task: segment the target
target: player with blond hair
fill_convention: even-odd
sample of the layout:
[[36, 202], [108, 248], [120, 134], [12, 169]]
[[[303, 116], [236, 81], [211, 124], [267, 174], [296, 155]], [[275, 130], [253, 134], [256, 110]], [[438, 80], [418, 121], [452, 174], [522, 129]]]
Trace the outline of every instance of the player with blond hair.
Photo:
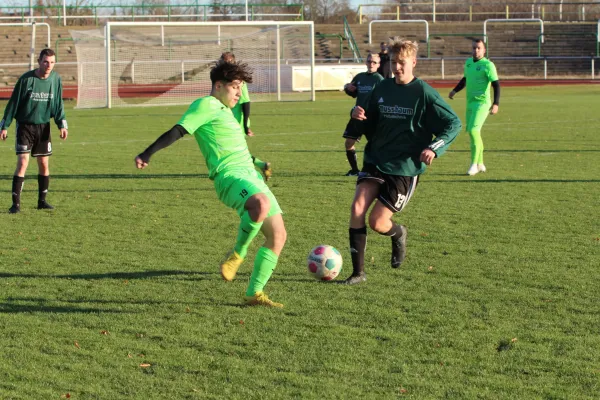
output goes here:
[[376, 85], [363, 106], [356, 106], [352, 112], [352, 118], [356, 120], [357, 130], [365, 135], [367, 142], [364, 152], [364, 166], [358, 176], [354, 198], [351, 207], [349, 238], [353, 273], [344, 283], [355, 284], [366, 281], [364, 266], [367, 238], [366, 219], [369, 208], [373, 205], [368, 218], [369, 227], [380, 234], [390, 237], [392, 247], [391, 268], [399, 268], [406, 255], [407, 228], [393, 221], [394, 214], [403, 210], [415, 192], [419, 176], [432, 161], [443, 154], [461, 130], [460, 120], [449, 106], [431, 86], [414, 76], [418, 47], [417, 43], [395, 37], [390, 42], [389, 49], [394, 79], [385, 79]]

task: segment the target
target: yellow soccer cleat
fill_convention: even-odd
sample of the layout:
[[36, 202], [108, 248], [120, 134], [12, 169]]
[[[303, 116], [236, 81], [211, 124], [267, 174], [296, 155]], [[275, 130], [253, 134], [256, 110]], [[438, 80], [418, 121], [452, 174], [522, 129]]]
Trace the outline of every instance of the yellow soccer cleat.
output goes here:
[[258, 292], [253, 296], [245, 296], [245, 304], [248, 306], [263, 306], [268, 307], [283, 308], [283, 304], [274, 302], [268, 298], [268, 296], [263, 292]]
[[221, 275], [225, 281], [232, 281], [235, 277], [239, 268], [244, 260], [235, 250], [233, 250], [227, 254], [226, 258], [220, 265], [220, 269]]
[[261, 170], [264, 176], [265, 180], [266, 181], [267, 181], [271, 178], [273, 171], [269, 162], [265, 162], [264, 167], [261, 168]]

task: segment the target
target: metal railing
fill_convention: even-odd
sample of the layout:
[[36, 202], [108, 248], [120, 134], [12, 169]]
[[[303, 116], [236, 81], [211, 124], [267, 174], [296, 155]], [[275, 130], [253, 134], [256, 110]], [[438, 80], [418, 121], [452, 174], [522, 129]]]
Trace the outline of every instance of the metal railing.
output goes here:
[[243, 3], [222, 5], [216, 4], [200, 4], [196, 2], [192, 4], [138, 5], [100, 5], [78, 6], [34, 6], [30, 7], [8, 6], [0, 7], [0, 20], [17, 20], [22, 22], [44, 20], [53, 20], [66, 26], [68, 20], [84, 20], [93, 21], [94, 25], [98, 26], [101, 20], [125, 20], [129, 21], [142, 20], [172, 21], [176, 19], [191, 21], [238, 20], [253, 21], [257, 19], [267, 18], [272, 20], [274, 17], [300, 21], [304, 21], [304, 5], [296, 3], [290, 4], [272, 4], [268, 3], [248, 4]]
[[353, 34], [349, 24], [347, 20], [346, 16], [343, 17], [344, 32], [344, 36], [347, 38], [349, 47], [354, 57], [354, 62], [362, 62], [363, 60], [360, 54], [360, 51], [356, 42]]
[[535, 0], [529, 3], [499, 2], [471, 3], [467, 2], [443, 3], [434, 0], [411, 3], [405, 2], [393, 4], [361, 4], [358, 8], [359, 20], [360, 24], [373, 19], [425, 19], [432, 22], [445, 21], [481, 21], [492, 18], [503, 18], [507, 19], [520, 18], [538, 18], [548, 21], [594, 21], [600, 19], [600, 3], [591, 1], [579, 2], [571, 2], [560, 0], [555, 2], [547, 1], [536, 2]]

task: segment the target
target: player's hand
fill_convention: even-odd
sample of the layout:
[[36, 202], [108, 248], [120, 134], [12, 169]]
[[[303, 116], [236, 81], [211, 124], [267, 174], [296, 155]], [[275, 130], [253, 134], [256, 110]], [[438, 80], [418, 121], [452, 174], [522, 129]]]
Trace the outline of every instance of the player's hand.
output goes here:
[[359, 106], [357, 106], [353, 108], [352, 113], [351, 115], [353, 119], [361, 120], [366, 120], [367, 118], [365, 114], [365, 112], [363, 108]]
[[351, 93], [355, 92], [357, 88], [353, 84], [349, 83], [345, 85], [344, 88], [346, 91]]
[[135, 159], [136, 168], [141, 169], [143, 169], [148, 166], [148, 163], [143, 161], [138, 155]]
[[492, 115], [494, 115], [498, 112], [499, 106], [497, 104], [496, 104], [492, 105], [492, 106], [490, 110], [490, 114]]
[[449, 94], [448, 96], [452, 101], [456, 93], [453, 89]]
[[247, 129], [246, 134], [246, 135], [250, 137], [254, 137], [255, 135], [251, 129]]
[[64, 140], [67, 139], [68, 134], [68, 130], [65, 128], [61, 128], [60, 131], [60, 138]]
[[432, 162], [436, 155], [434, 151], [428, 148], [425, 148], [421, 153], [420, 157], [420, 161], [426, 164], [427, 165], [431, 165]]
[[7, 133], [8, 133], [6, 129], [4, 129], [0, 131], [0, 139], [4, 141], [7, 137]]

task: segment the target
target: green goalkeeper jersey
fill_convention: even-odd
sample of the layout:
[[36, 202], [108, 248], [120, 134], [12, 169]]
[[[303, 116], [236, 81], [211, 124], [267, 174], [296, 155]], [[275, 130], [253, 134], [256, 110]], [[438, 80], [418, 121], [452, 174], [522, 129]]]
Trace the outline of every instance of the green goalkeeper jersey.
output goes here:
[[464, 77], [466, 78], [467, 102], [491, 103], [490, 92], [490, 83], [498, 80], [497, 70], [494, 63], [484, 57], [476, 61], [470, 58], [466, 60], [464, 68]]
[[225, 170], [246, 169], [254, 169], [252, 161], [243, 130], [234, 117], [231, 109], [227, 107], [214, 97], [208, 95], [193, 102], [177, 124], [182, 126], [189, 133], [194, 136], [206, 161], [210, 179], [214, 180], [216, 175]]
[[394, 79], [386, 79], [377, 84], [371, 92], [365, 106], [367, 120], [357, 126], [358, 131], [364, 134], [368, 141], [364, 151], [364, 162], [375, 165], [380, 171], [390, 175], [415, 176], [425, 171], [425, 164], [420, 161], [420, 152], [429, 147], [438, 156], [442, 155], [461, 130], [460, 120], [451, 108], [431, 86], [416, 77], [412, 82], [405, 84], [397, 84]]
[[58, 128], [68, 128], [66, 120], [62, 95], [62, 85], [61, 78], [56, 72], [52, 71], [46, 79], [41, 79], [35, 73], [35, 69], [22, 75], [17, 82], [5, 110], [3, 118], [0, 122], [0, 129], [7, 129], [15, 119], [19, 123], [36, 124], [48, 123], [53, 117]]

